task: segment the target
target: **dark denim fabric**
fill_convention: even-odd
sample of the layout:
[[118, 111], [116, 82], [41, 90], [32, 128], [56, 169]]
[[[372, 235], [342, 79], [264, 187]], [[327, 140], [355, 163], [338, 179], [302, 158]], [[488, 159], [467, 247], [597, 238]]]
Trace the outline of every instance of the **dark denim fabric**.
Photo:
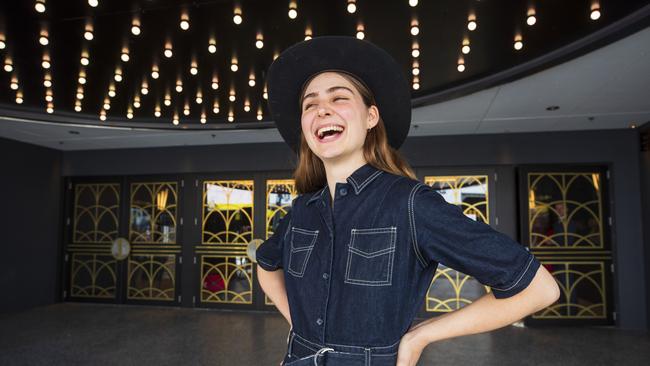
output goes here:
[[513, 296], [528, 286], [540, 265], [537, 259], [522, 245], [487, 225], [468, 218], [458, 206], [448, 203], [432, 188], [415, 180], [379, 170], [366, 163], [347, 178], [347, 183], [336, 183], [336, 193], [333, 206], [328, 186], [316, 192], [300, 195], [294, 199], [291, 210], [280, 222], [273, 235], [259, 247], [256, 254], [258, 263], [263, 269], [271, 271], [283, 267], [293, 329], [302, 338], [321, 345], [333, 344], [369, 347], [379, 347], [395, 344], [409, 328], [424, 298], [439, 263], [472, 276], [482, 283], [491, 287], [496, 299]]

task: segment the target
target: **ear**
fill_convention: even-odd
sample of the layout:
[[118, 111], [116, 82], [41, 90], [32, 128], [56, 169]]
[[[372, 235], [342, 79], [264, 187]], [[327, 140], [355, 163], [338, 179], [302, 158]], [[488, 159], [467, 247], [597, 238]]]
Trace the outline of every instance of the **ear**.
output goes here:
[[371, 105], [368, 109], [367, 128], [368, 130], [376, 126], [378, 122], [379, 118], [379, 113], [378, 109], [375, 105]]

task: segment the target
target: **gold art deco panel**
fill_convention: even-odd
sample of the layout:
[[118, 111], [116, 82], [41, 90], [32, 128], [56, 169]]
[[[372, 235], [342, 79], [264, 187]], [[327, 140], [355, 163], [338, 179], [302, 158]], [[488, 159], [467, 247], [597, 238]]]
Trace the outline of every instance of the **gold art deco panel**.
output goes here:
[[560, 299], [554, 304], [536, 313], [531, 316], [535, 319], [607, 319], [605, 272], [605, 265], [603, 261], [586, 262], [556, 261], [542, 261], [542, 263], [557, 281], [561, 291]]
[[142, 300], [173, 301], [175, 294], [175, 282], [176, 254], [140, 255], [130, 255], [128, 267], [128, 288], [127, 295], [128, 299]]
[[[268, 239], [274, 232], [281, 219], [290, 211], [293, 199], [298, 195], [296, 189], [294, 179], [283, 179], [281, 180], [267, 180], [266, 187], [266, 239]], [[273, 305], [272, 301], [265, 294], [265, 305]]]
[[[475, 278], [440, 264], [426, 295], [426, 312], [451, 312], [471, 303], [490, 291], [489, 287], [482, 285]], [[425, 177], [424, 183], [436, 189], [447, 201], [460, 207], [465, 215], [477, 221], [489, 223], [488, 184], [487, 175], [478, 175], [474, 176], [433, 176]]]
[[111, 184], [79, 184], [75, 185], [74, 209], [73, 232], [73, 243], [110, 243], [117, 237], [119, 224], [119, 215], [120, 191], [119, 184]]
[[176, 182], [156, 182], [148, 183], [131, 183], [130, 200], [131, 204], [130, 211], [130, 234], [129, 236], [131, 243], [172, 244], [176, 244], [177, 218], [177, 196], [178, 194]]
[[529, 241], [531, 249], [554, 249], [563, 250], [586, 249], [603, 249], [603, 235], [600, 173], [528, 173]]
[[207, 255], [201, 256], [201, 302], [212, 303], [252, 304], [252, 263], [247, 256]]
[[111, 299], [115, 298], [117, 277], [116, 274], [116, 261], [111, 255], [92, 253], [72, 253], [71, 272], [70, 278], [71, 282], [71, 297], [94, 298], [102, 298]]
[[246, 246], [253, 238], [253, 202], [254, 184], [252, 180], [245, 180], [241, 181], [205, 181], [203, 185], [202, 206], [202, 244], [217, 245], [235, 245]]

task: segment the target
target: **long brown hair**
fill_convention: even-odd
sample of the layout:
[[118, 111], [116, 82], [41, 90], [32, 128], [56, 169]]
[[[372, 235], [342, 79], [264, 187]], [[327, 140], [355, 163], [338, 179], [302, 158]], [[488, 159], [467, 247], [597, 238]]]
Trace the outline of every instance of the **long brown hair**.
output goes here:
[[[364, 158], [369, 164], [378, 169], [395, 174], [405, 176], [417, 180], [416, 175], [408, 163], [399, 152], [388, 144], [386, 129], [380, 114], [377, 125], [368, 131], [363, 148]], [[301, 139], [297, 166], [293, 174], [297, 192], [300, 194], [317, 191], [327, 184], [325, 168], [323, 162], [310, 149], [301, 130]], [[364, 103], [368, 107], [376, 104], [374, 96], [368, 87], [354, 75], [345, 72], [335, 71], [353, 85], [360, 94]], [[300, 94], [300, 101], [304, 95], [306, 87], [318, 74], [314, 74], [304, 84], [303, 89]]]

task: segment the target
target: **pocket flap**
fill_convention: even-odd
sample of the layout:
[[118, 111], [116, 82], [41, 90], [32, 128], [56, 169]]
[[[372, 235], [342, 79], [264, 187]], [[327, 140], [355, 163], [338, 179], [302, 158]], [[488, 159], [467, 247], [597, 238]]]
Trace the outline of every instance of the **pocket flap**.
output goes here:
[[385, 227], [383, 228], [357, 229], [351, 229], [351, 240], [349, 245], [350, 249], [364, 256], [370, 257], [394, 251], [396, 238], [396, 227]]

